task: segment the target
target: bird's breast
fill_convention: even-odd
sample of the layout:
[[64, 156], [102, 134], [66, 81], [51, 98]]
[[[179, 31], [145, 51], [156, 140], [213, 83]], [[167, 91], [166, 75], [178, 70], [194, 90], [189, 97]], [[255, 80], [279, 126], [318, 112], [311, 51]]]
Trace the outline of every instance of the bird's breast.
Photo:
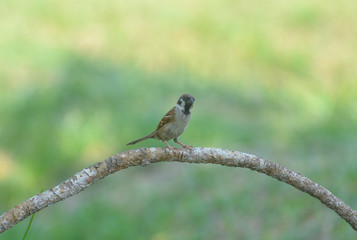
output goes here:
[[186, 115], [181, 111], [178, 109], [176, 109], [174, 121], [162, 127], [159, 131], [160, 138], [164, 140], [168, 140], [179, 137], [185, 130], [187, 128], [190, 118], [190, 114]]
[[187, 127], [188, 124], [190, 119], [190, 114], [187, 114], [187, 115], [180, 109], [176, 109], [175, 120], [174, 124], [178, 131], [180, 131], [180, 135], [184, 132]]

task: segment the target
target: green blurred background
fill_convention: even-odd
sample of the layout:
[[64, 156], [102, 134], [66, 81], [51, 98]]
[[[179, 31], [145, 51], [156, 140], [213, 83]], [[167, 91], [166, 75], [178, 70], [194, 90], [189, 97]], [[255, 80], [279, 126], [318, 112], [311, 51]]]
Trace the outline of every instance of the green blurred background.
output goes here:
[[[129, 1], [1, 0], [0, 8], [0, 214], [37, 193], [60, 183], [82, 169], [118, 152], [141, 147], [166, 146], [156, 140], [149, 140], [130, 147], [124, 144], [152, 132], [161, 118], [175, 103], [182, 93], [189, 93], [197, 97], [190, 125], [180, 140], [194, 146], [223, 148], [252, 153], [298, 171], [329, 189], [353, 208], [357, 210], [357, 100], [357, 39], [356, 16], [357, 2], [353, 0], [334, 1], [330, 0], [216, 1], [187, 0], [161, 1], [133, 0]], [[78, 195], [43, 210], [36, 214], [28, 239], [273, 239], [356, 239], [356, 234], [345, 221], [312, 197], [276, 180], [249, 170], [210, 165], [194, 165], [174, 163], [161, 163], [148, 166], [127, 169], [104, 179]], [[30, 219], [28, 218], [0, 236], [1, 239], [21, 239]]]

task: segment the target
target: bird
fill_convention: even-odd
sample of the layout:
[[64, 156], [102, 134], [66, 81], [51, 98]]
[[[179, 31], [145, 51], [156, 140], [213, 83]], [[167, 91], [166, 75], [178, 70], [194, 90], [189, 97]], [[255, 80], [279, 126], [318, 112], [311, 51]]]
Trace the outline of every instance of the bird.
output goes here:
[[188, 125], [190, 118], [191, 114], [191, 110], [193, 106], [195, 99], [192, 95], [188, 94], [181, 95], [176, 104], [171, 110], [166, 113], [159, 123], [155, 131], [146, 136], [131, 142], [126, 145], [133, 145], [144, 140], [151, 138], [157, 139], [162, 141], [171, 151], [175, 149], [166, 142], [171, 139], [172, 139], [178, 144], [185, 148], [192, 150], [192, 146], [188, 146], [178, 141], [178, 137], [185, 131]]

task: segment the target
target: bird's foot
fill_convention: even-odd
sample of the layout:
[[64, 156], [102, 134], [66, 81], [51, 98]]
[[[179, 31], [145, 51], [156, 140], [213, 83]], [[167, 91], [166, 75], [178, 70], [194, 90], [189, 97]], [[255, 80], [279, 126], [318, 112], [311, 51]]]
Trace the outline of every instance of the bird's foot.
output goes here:
[[192, 149], [193, 151], [192, 146], [184, 145], [183, 143], [182, 147], [186, 149], [188, 149], [192, 151]]
[[171, 146], [164, 140], [161, 140], [166, 144], [167, 148], [165, 149], [168, 149], [172, 151], [173, 152], [176, 150]]
[[165, 142], [167, 146], [166, 149], [167, 149], [173, 152], [175, 151], [175, 148], [171, 146]]
[[177, 138], [175, 138], [174, 141], [178, 144], [182, 146], [183, 148], [187, 149], [192, 150], [192, 146], [189, 146], [184, 144], [180, 142], [179, 142]]
[[172, 154], [176, 154], [176, 153], [178, 149], [178, 148], [173, 147], [171, 146], [167, 146], [165, 149], [167, 150], [164, 150], [168, 152], [166, 153]]

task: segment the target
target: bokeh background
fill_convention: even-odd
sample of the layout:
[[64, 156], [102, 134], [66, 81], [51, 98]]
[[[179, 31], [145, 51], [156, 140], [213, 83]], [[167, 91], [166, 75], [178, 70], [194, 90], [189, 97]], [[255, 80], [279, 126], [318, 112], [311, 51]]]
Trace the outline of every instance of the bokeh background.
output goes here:
[[[182, 142], [195, 146], [214, 147], [248, 152], [279, 163], [303, 174], [326, 187], [352, 207], [357, 210], [357, 80], [357, 2], [353, 0], [334, 1], [330, 0], [214, 1], [190, 0], [156, 1], [140, 0], [114, 1], [1, 0], [0, 5], [0, 207], [1, 213], [26, 199], [63, 181], [82, 169], [118, 152], [141, 147], [166, 146], [154, 139], [129, 147], [124, 144], [151, 132], [165, 113], [172, 107], [182, 93], [189, 93], [197, 97], [190, 125], [181, 138]], [[35, 216], [28, 239], [294, 239], [356, 239], [356, 234], [347, 223], [312, 197], [276, 180], [249, 170], [210, 165], [196, 165], [173, 163], [161, 163], [148, 166], [126, 169], [102, 180], [80, 194], [41, 211]], [[21, 239], [30, 219], [28, 218], [0, 236], [1, 239]]]

